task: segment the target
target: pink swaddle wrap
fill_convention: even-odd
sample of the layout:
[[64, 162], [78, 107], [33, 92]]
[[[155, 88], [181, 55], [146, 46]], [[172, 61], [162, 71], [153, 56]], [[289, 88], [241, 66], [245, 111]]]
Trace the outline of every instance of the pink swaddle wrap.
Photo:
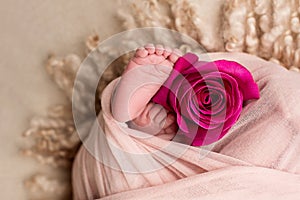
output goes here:
[[[236, 53], [213, 53], [208, 56], [213, 60], [225, 59], [235, 61], [248, 68], [259, 87], [261, 97], [244, 107], [239, 119], [226, 136], [211, 146], [211, 152], [177, 142], [167, 140], [162, 136], [147, 137], [145, 133], [132, 129], [119, 120], [114, 119], [112, 112], [114, 106], [111, 101], [119, 79], [109, 84], [103, 93], [102, 102], [102, 110], [87, 139], [94, 145], [92, 151], [88, 151], [83, 144], [75, 159], [72, 176], [74, 199], [199, 199], [294, 199], [300, 199], [300, 125], [298, 121], [300, 117], [300, 74], [288, 71], [280, 66], [246, 54]], [[132, 82], [137, 83], [141, 81], [156, 83], [156, 87], [150, 88], [151, 92], [144, 96], [147, 103], [161, 85], [167, 79], [171, 69], [157, 67], [158, 71], [152, 71], [152, 75], [147, 74], [147, 70]], [[105, 133], [99, 134], [97, 122]], [[125, 122], [129, 113], [125, 113], [123, 117]], [[131, 85], [132, 88], [139, 85]]]

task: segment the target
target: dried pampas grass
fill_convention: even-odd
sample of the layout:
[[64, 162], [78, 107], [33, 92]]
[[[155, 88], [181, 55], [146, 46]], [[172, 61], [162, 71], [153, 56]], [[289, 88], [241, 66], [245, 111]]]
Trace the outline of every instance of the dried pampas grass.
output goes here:
[[[125, 30], [141, 27], [165, 27], [191, 36], [208, 51], [246, 52], [280, 64], [289, 69], [299, 72], [300, 64], [300, 25], [299, 18], [300, 6], [298, 1], [290, 0], [253, 0], [245, 1], [241, 0], [227, 1], [223, 3], [219, 2], [219, 7], [211, 6], [217, 20], [212, 24], [207, 22], [206, 16], [198, 11], [199, 6], [204, 6], [204, 3], [190, 0], [150, 0], [148, 1], [125, 1], [120, 1], [121, 8], [118, 15]], [[70, 178], [72, 162], [81, 143], [76, 131], [72, 116], [71, 105], [73, 87], [76, 74], [82, 60], [78, 55], [70, 54], [64, 57], [50, 56], [46, 65], [46, 70], [58, 86], [69, 99], [68, 105], [58, 105], [51, 107], [46, 115], [33, 118], [28, 129], [24, 133], [24, 138], [28, 138], [34, 142], [32, 146], [21, 151], [24, 155], [37, 159], [40, 163], [56, 172], [54, 175], [45, 173], [34, 175], [24, 182], [28, 190], [30, 199], [71, 199], [71, 187]], [[105, 71], [99, 83], [97, 91], [95, 95], [96, 105], [90, 105], [85, 101], [79, 111], [83, 113], [88, 111], [87, 106], [95, 106], [98, 113], [101, 109], [100, 104], [101, 100], [100, 96], [103, 90], [110, 81], [120, 76], [131, 55], [130, 52], [117, 60]], [[95, 56], [95, 62], [100, 62], [118, 53], [119, 49], [97, 49], [100, 39], [97, 34], [92, 34], [86, 40], [86, 54], [93, 50], [106, 53], [106, 57]], [[82, 82], [82, 93], [74, 98], [79, 101], [84, 101], [85, 89], [85, 85]], [[198, 51], [190, 46], [183, 44], [180, 47], [183, 52], [190, 51]], [[172, 37], [164, 39], [168, 42], [172, 43]], [[91, 71], [89, 75], [97, 74], [97, 68], [95, 72]], [[124, 43], [130, 43], [133, 41], [124, 41]]]

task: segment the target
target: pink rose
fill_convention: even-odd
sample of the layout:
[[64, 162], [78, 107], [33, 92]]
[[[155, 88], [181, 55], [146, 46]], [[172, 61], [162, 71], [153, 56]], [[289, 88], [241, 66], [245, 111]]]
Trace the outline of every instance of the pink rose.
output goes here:
[[183, 134], [189, 141], [194, 146], [208, 145], [222, 138], [239, 118], [244, 102], [251, 99], [259, 99], [259, 90], [250, 73], [245, 67], [236, 62], [224, 60], [219, 60], [212, 62], [206, 62], [198, 61], [198, 57], [195, 54], [189, 53], [177, 60], [169, 77], [153, 98], [153, 102], [160, 104], [170, 111], [176, 114], [179, 134]]

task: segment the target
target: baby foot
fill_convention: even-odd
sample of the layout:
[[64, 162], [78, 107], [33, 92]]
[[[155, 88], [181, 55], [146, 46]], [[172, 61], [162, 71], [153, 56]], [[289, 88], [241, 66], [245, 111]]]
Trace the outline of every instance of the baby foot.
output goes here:
[[158, 45], [154, 46], [153, 44], [148, 44], [143, 47], [138, 48], [134, 56], [128, 64], [127, 67], [124, 72], [125, 73], [130, 70], [135, 68], [138, 67], [146, 65], [160, 65], [164, 66], [173, 67], [173, 66], [176, 61], [182, 54], [180, 50], [179, 49], [175, 49], [173, 50], [169, 47], [165, 47], [165, 49], [162, 45]]
[[167, 140], [171, 140], [174, 136], [178, 128], [175, 117], [175, 115], [169, 112], [169, 114], [161, 105], [150, 102], [145, 108], [141, 114], [136, 118], [128, 123], [128, 126], [133, 129], [148, 133], [151, 135], [155, 135], [162, 138]]
[[120, 122], [126, 122], [137, 118], [143, 111], [151, 99], [168, 77], [175, 62], [181, 54], [179, 49], [171, 50], [170, 48], [159, 45], [154, 46], [152, 43], [141, 48], [137, 49], [135, 54], [129, 63], [116, 88], [112, 101], [112, 113], [115, 119]]

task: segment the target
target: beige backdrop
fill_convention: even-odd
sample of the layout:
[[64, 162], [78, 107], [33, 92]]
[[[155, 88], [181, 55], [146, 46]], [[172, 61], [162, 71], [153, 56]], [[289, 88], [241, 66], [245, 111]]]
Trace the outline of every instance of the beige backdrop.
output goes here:
[[[23, 180], [42, 169], [47, 170], [34, 160], [29, 158], [25, 158], [20, 155], [18, 151], [21, 146], [24, 146], [24, 140], [21, 136], [22, 132], [27, 128], [31, 117], [45, 113], [48, 106], [65, 102], [64, 95], [51, 80], [47, 74], [44, 67], [47, 57], [51, 52], [63, 56], [70, 53], [75, 53], [83, 56], [84, 52], [84, 40], [94, 31], [99, 33], [101, 41], [113, 34], [122, 31], [120, 23], [116, 16], [117, 4], [117, 0], [26, 0], [28, 1], [14, 0], [8, 1], [0, 0], [0, 53], [1, 57], [0, 62], [0, 104], [2, 107], [0, 110], [0, 124], [1, 130], [0, 149], [0, 199], [25, 199], [26, 194], [23, 185]], [[210, 23], [210, 27], [217, 27], [217, 19], [218, 13], [222, 0], [201, 0], [203, 1], [193, 0], [199, 3], [199, 12], [204, 19]], [[126, 0], [119, 0], [123, 5], [129, 2]]]
[[46, 73], [44, 67], [44, 63], [49, 53], [54, 52], [58, 55], [64, 55], [72, 52], [82, 54], [85, 38], [94, 31], [99, 32], [102, 39], [121, 30], [114, 15], [115, 9], [116, 1], [96, 0], [42, 0], [44, 1], [34, 0], [20, 1], [16, 0], [6, 1], [2, 0], [0, 3], [0, 53], [1, 57], [0, 62], [0, 105], [2, 106], [0, 110], [0, 124], [1, 130], [0, 149], [0, 199], [25, 199], [25, 191], [23, 185], [23, 179], [32, 175], [40, 166], [35, 160], [21, 157], [18, 152], [18, 147], [22, 146], [24, 141], [21, 137], [21, 133], [27, 128], [31, 117], [44, 113], [49, 105], [65, 102], [62, 94], [52, 82]]

